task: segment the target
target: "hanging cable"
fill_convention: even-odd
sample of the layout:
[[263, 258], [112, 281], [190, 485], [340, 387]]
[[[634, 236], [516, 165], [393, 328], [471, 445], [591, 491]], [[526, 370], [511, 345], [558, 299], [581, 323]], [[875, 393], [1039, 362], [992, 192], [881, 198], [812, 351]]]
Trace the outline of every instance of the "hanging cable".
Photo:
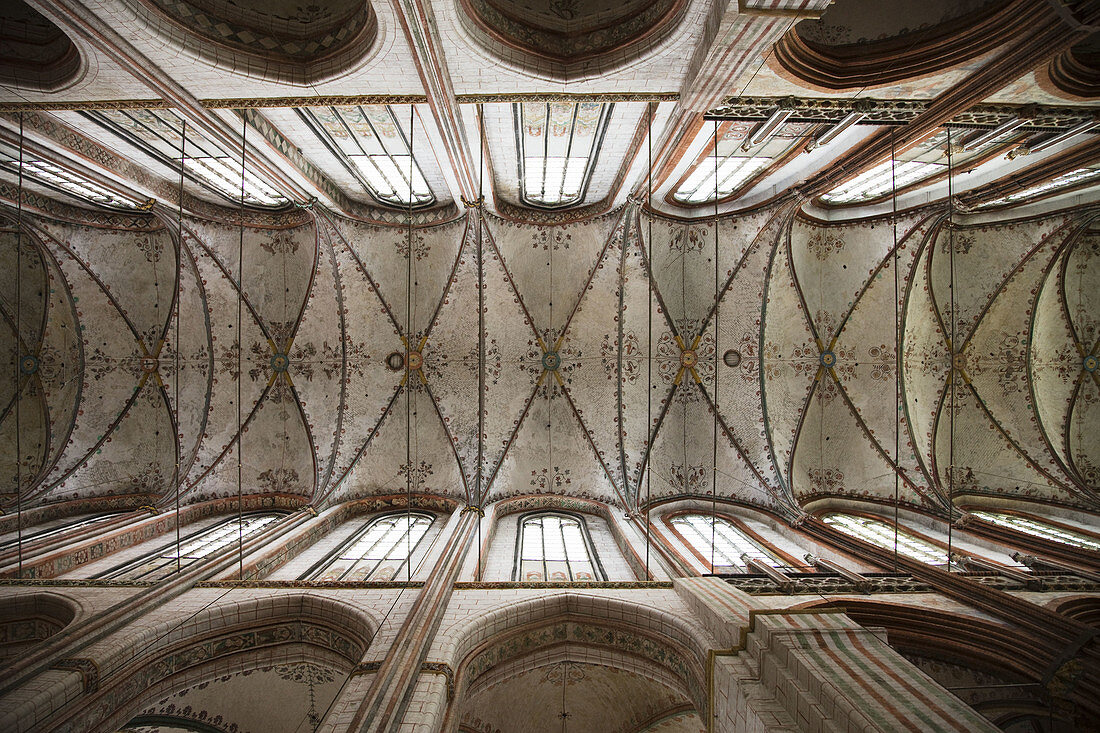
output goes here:
[[[648, 320], [647, 341], [647, 444], [650, 440], [650, 433], [652, 426], [652, 308], [652, 275], [651, 268], [647, 267], [647, 279], [649, 307], [647, 311]], [[647, 136], [648, 158], [647, 203], [651, 213], [647, 216], [648, 242], [652, 245], [653, 175], [653, 154], [652, 141], [653, 101], [648, 103], [648, 131]], [[651, 488], [651, 465], [647, 459], [646, 466], [646, 501], [645, 524], [646, 546], [646, 580], [651, 580], [650, 567], [650, 510]]]
[[244, 346], [242, 328], [243, 279], [244, 266], [243, 251], [245, 208], [245, 175], [247, 121], [242, 117], [241, 168], [240, 218], [239, 223], [238, 261], [239, 271], [237, 289], [237, 393], [236, 397], [237, 419], [237, 485], [239, 578], [243, 580], [243, 439], [242, 406], [242, 386], [243, 370], [242, 359]]
[[[22, 267], [22, 213], [23, 189], [24, 117], [21, 111], [19, 117], [19, 151], [16, 229], [16, 253], [15, 334], [16, 354], [20, 354], [21, 332], [21, 289]], [[15, 358], [15, 416], [17, 515], [18, 578], [22, 579], [23, 565], [22, 528], [22, 455], [20, 405], [21, 401], [21, 392], [20, 383], [22, 358]]]
[[415, 107], [410, 102], [409, 155], [407, 240], [406, 299], [406, 402], [406, 506], [407, 582], [411, 582], [411, 524], [412, 480], [413, 468], [412, 463], [411, 394], [411, 368], [409, 356], [413, 336], [411, 332], [412, 326], [412, 292], [413, 230], [413, 186]]
[[180, 514], [180, 475], [182, 451], [180, 421], [180, 404], [179, 393], [181, 377], [180, 372], [180, 313], [182, 305], [183, 252], [184, 248], [183, 213], [183, 190], [185, 170], [186, 142], [186, 131], [187, 123], [185, 118], [182, 122], [180, 167], [177, 220], [178, 232], [177, 259], [177, 283], [175, 317], [175, 331], [176, 341], [174, 357], [174, 398], [176, 413], [175, 464], [173, 479], [175, 490], [175, 522], [177, 573], [182, 570], [180, 553], [181, 539]]
[[956, 311], [957, 304], [955, 288], [956, 283], [955, 262], [955, 234], [953, 224], [953, 168], [951, 128], [947, 127], [948, 187], [948, 216], [947, 220], [949, 253], [949, 283], [950, 303], [949, 310], [951, 321], [949, 328], [950, 338], [949, 353], [950, 359], [949, 372], [950, 404], [949, 429], [948, 506], [947, 528], [948, 530], [947, 571], [951, 573], [953, 511], [954, 507], [953, 501], [955, 470], [955, 417], [957, 402], [957, 381], [956, 366], [957, 332], [956, 325], [958, 321]]
[[891, 167], [893, 211], [892, 223], [893, 233], [893, 266], [895, 317], [895, 423], [894, 522], [894, 572], [898, 571], [899, 519], [900, 469], [900, 434], [898, 409], [900, 400], [900, 382], [901, 378], [900, 345], [899, 277], [898, 262], [896, 162], [895, 130], [891, 128]]
[[[718, 310], [719, 284], [718, 258], [719, 250], [719, 164], [718, 141], [718, 121], [713, 119], [713, 140], [715, 177], [714, 204], [715, 251], [714, 273], [715, 297], [713, 318], [714, 328], [714, 398], [713, 421], [712, 464], [711, 572], [714, 572], [715, 537], [717, 516], [717, 486], [718, 468], [717, 464], [718, 446]], [[698, 388], [703, 389], [701, 382]]]
[[[484, 127], [483, 106], [478, 103], [477, 110], [479, 130], [479, 163], [478, 196], [476, 214], [478, 218], [477, 225], [478, 300], [478, 338], [479, 342], [478, 373], [478, 444], [476, 486], [476, 504], [479, 509], [483, 507], [485, 502], [483, 480], [485, 364], [484, 286], [483, 255], [484, 193], [483, 183], [484, 173]], [[476, 572], [477, 581], [481, 581], [482, 557], [482, 523], [479, 515], [478, 522], [478, 560]]]

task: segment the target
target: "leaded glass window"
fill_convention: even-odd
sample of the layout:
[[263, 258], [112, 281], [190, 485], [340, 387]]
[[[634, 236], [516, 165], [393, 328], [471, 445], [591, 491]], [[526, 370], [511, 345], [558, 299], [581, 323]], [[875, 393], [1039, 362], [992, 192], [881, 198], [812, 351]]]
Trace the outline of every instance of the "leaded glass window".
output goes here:
[[300, 111], [317, 135], [373, 197], [383, 204], [404, 207], [411, 205], [415, 207], [428, 206], [436, 201], [419, 165], [412, 157], [409, 140], [408, 115], [397, 116], [391, 107], [383, 105], [358, 105], [354, 106], [309, 108]]
[[[893, 552], [895, 545], [895, 527], [885, 522], [867, 517], [834, 513], [822, 516], [824, 522], [849, 535]], [[909, 533], [899, 528], [896, 532], [898, 553], [905, 556], [931, 565], [946, 566], [948, 562], [946, 551], [930, 542]]]
[[1090, 182], [1100, 181], [1100, 166], [1095, 165], [1091, 167], [1080, 168], [1061, 175], [1043, 183], [1035, 185], [979, 205], [977, 208], [992, 208], [1027, 201], [1047, 195], [1052, 195], [1064, 189], [1069, 189]]
[[1069, 545], [1100, 552], [1100, 541], [1078, 532], [1055, 526], [1030, 518], [1016, 515], [983, 511], [970, 511], [972, 515], [982, 520], [1034, 536]]
[[[61, 524], [52, 528], [35, 531], [25, 532], [22, 537], [22, 543], [27, 544], [33, 542], [39, 542], [48, 538], [69, 532], [73, 532], [109, 519], [120, 516], [123, 512], [116, 512], [87, 518], [68, 524]], [[18, 537], [13, 538], [0, 543], [0, 550], [5, 550], [17, 547], [20, 541]]]
[[311, 568], [301, 579], [348, 582], [359, 581], [387, 581], [397, 578], [435, 519], [431, 515], [419, 513], [399, 513], [375, 518], [318, 567]]
[[184, 539], [178, 546], [174, 543], [134, 561], [97, 576], [110, 579], [156, 581], [161, 580], [180, 570], [185, 570], [190, 566], [231, 547], [242, 539], [247, 539], [282, 518], [284, 514], [274, 513], [256, 513], [228, 519], [214, 526], [192, 534]]
[[727, 567], [743, 572], [747, 570], [747, 565], [742, 560], [742, 555], [746, 554], [751, 558], [759, 560], [772, 567], [780, 568], [785, 565], [757, 542], [726, 519], [698, 514], [687, 514], [674, 517], [668, 521], [691, 546], [713, 569]]
[[580, 518], [563, 514], [540, 514], [525, 517], [521, 523], [516, 574], [516, 580], [531, 582], [546, 581], [594, 581], [603, 579], [599, 572], [594, 550], [591, 546], [583, 522]]
[[[186, 146], [183, 140], [183, 120], [173, 110], [159, 109], [134, 109], [86, 112], [82, 114], [123, 140], [143, 151], [174, 171], [178, 171], [182, 148], [184, 157], [184, 168], [191, 179], [232, 202], [241, 202], [242, 191], [241, 150], [226, 151], [190, 125], [186, 129]], [[244, 171], [243, 194], [245, 204], [262, 207], [277, 207], [287, 204], [287, 199], [246, 166]]]
[[514, 109], [522, 201], [527, 204], [547, 208], [557, 208], [579, 203], [583, 199], [597, 155], [599, 146], [614, 105], [594, 102], [569, 103], [561, 102], [531, 102], [513, 104]]
[[[25, 178], [33, 180], [47, 187], [76, 197], [97, 205], [115, 209], [136, 209], [135, 202], [83, 176], [45, 160], [33, 156], [24, 151], [22, 165], [22, 171]], [[0, 165], [17, 176], [20, 169], [18, 148], [0, 145]]]
[[[898, 153], [894, 161], [888, 160], [858, 175], [823, 195], [821, 199], [827, 204], [838, 205], [858, 204], [883, 199], [893, 191], [919, 184], [940, 174], [948, 172], [948, 162], [955, 170], [971, 169], [1006, 147], [1025, 133], [1017, 132], [1009, 136], [1007, 141], [1003, 136], [987, 141], [971, 150], [952, 152], [949, 159], [947, 148], [949, 137], [946, 128], [941, 128], [920, 142]], [[950, 138], [952, 146], [962, 143], [967, 136], [964, 132], [952, 131]]]
[[763, 142], [746, 150], [742, 144], [753, 126], [742, 122], [725, 122], [718, 126], [716, 151], [713, 137], [671, 197], [678, 203], [690, 206], [715, 201], [715, 193], [720, 200], [739, 193], [761, 173], [775, 162], [789, 154], [801, 141], [808, 127], [806, 123], [789, 123], [781, 127], [778, 132]]

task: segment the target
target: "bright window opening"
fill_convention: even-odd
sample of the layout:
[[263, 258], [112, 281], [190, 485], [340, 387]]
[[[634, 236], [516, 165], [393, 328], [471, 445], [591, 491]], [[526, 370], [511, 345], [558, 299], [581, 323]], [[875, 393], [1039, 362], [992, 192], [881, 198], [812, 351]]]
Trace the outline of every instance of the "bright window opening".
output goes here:
[[[24, 153], [22, 168], [24, 177], [35, 181], [52, 189], [75, 196], [96, 205], [117, 209], [136, 209], [136, 203], [82, 176], [69, 171], [45, 160], [30, 158]], [[20, 167], [17, 150], [11, 151], [5, 149], [0, 151], [0, 166], [18, 175]]]
[[98, 577], [125, 580], [158, 581], [170, 576], [179, 569], [183, 570], [232, 546], [242, 539], [247, 539], [285, 516], [275, 513], [258, 513], [230, 519], [185, 538], [178, 546], [174, 543], [142, 558], [135, 562], [126, 564]]
[[777, 569], [785, 567], [783, 563], [773, 556], [758, 543], [726, 519], [698, 514], [688, 514], [672, 518], [669, 522], [680, 534], [712, 567], [714, 572], [720, 572], [724, 568], [734, 568], [736, 572], [744, 572], [748, 570], [746, 563], [742, 561], [742, 555], [747, 555]]
[[517, 139], [522, 197], [525, 203], [540, 207], [557, 208], [579, 203], [583, 198], [591, 176], [599, 145], [614, 105], [593, 102], [571, 103], [538, 103], [513, 104]]
[[434, 520], [431, 515], [415, 513], [409, 514], [402, 513], [380, 517], [370, 522], [321, 567], [307, 572], [302, 579], [349, 582], [356, 581], [388, 581], [398, 577], [406, 566], [411, 555], [424, 537]]
[[1029, 518], [1009, 514], [981, 511], [970, 511], [972, 515], [982, 520], [1034, 536], [1076, 547], [1100, 551], [1100, 541], [1081, 533], [1055, 526]]
[[358, 179], [370, 195], [386, 205], [406, 207], [421, 207], [434, 203], [435, 199], [419, 165], [412, 157], [409, 141], [408, 115], [397, 116], [390, 106], [359, 106], [310, 108], [301, 111], [314, 131], [336, 156], [343, 161], [349, 172]]
[[809, 127], [804, 123], [787, 123], [765, 141], [745, 151], [742, 146], [754, 125], [736, 121], [720, 123], [717, 131], [718, 141], [716, 151], [712, 137], [672, 196], [676, 202], [690, 206], [714, 201], [724, 199], [738, 193], [778, 159], [786, 155], [801, 142]]
[[1062, 175], [1048, 181], [982, 204], [976, 208], [991, 208], [1025, 201], [1091, 181], [1100, 180], [1100, 166], [1090, 168], [1081, 168]]
[[[81, 113], [128, 143], [142, 150], [174, 171], [178, 171], [182, 146], [185, 159], [185, 169], [189, 177], [207, 189], [235, 203], [240, 203], [242, 195], [241, 156], [240, 148], [228, 153], [189, 125], [186, 130], [186, 146], [183, 145], [183, 120], [172, 110], [152, 109], [138, 110], [113, 110]], [[270, 208], [286, 205], [287, 199], [245, 166], [243, 189], [244, 204]]]
[[582, 520], [568, 515], [542, 514], [528, 517], [522, 522], [520, 535], [517, 574], [517, 580], [533, 582], [544, 581], [592, 581], [601, 580]]
[[[894, 161], [888, 160], [844, 183], [820, 197], [823, 202], [835, 205], [855, 204], [876, 200], [891, 194], [895, 187], [899, 190], [925, 181], [948, 170], [948, 131], [941, 128], [915, 145], [898, 153]], [[951, 165], [956, 172], [974, 166], [991, 153], [1006, 148], [1023, 134], [1018, 132], [988, 141], [970, 151], [951, 152]], [[965, 132], [953, 130], [950, 136], [953, 147], [961, 144], [967, 136]]]
[[[824, 522], [849, 535], [893, 552], [895, 545], [895, 526], [881, 521], [866, 517], [834, 513], [821, 517]], [[927, 541], [908, 533], [904, 530], [898, 529], [896, 533], [898, 554], [935, 566], [945, 566], [949, 563], [945, 550]]]

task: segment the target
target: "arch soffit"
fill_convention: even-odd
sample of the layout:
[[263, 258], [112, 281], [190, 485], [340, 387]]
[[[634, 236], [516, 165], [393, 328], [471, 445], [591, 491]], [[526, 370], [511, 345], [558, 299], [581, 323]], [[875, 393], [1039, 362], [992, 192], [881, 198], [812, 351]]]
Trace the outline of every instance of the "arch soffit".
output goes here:
[[89, 607], [78, 598], [74, 598], [54, 591], [37, 591], [21, 592], [4, 597], [0, 617], [0, 624], [19, 620], [29, 617], [43, 617], [57, 624], [62, 628], [90, 613]]
[[977, 10], [913, 32], [903, 29], [899, 34], [882, 39], [846, 44], [831, 44], [808, 40], [805, 29], [791, 28], [775, 45], [773, 59], [769, 62], [776, 71], [812, 88], [833, 91], [882, 86], [925, 76], [955, 67], [991, 52], [1010, 41], [1028, 27], [1028, 6], [1018, 0], [1006, 8], [999, 3], [989, 3]]
[[568, 80], [586, 76], [594, 67], [606, 71], [622, 68], [654, 53], [674, 36], [687, 12], [689, 0], [661, 0], [657, 2], [589, 3], [589, 12], [577, 16], [575, 10], [554, 9], [549, 2], [545, 13], [511, 14], [506, 4], [491, 0], [454, 0], [457, 27], [475, 48], [506, 67], [541, 78]]
[[[381, 622], [376, 614], [338, 599], [316, 594], [271, 592], [263, 595], [254, 595], [237, 599], [232, 596], [225, 602], [210, 606], [181, 624], [174, 618], [168, 618], [142, 630], [141, 637], [132, 639], [130, 644], [147, 650], [147, 665], [165, 656], [186, 657], [186, 650], [220, 639], [268, 632], [267, 643], [241, 647], [228, 642], [220, 645], [226, 655], [242, 649], [297, 641], [326, 646], [353, 664], [359, 660], [368, 647]], [[328, 639], [316, 634], [304, 633], [298, 638], [268, 633], [280, 624], [300, 624], [310, 628], [329, 630], [334, 636]]]
[[847, 598], [809, 601], [794, 608], [841, 608], [854, 622], [884, 628], [891, 637], [891, 645], [917, 652], [943, 656], [978, 665], [990, 671], [1020, 675], [1026, 678], [1034, 678], [1043, 665], [1047, 652], [1039, 641], [1032, 642], [1016, 628], [961, 611], [954, 612], [932, 608], [924, 605]]
[[718, 645], [701, 630], [693, 627], [667, 611], [614, 598], [567, 592], [503, 605], [441, 632], [446, 639], [438, 654], [448, 659], [455, 670], [457, 695], [461, 696], [486, 674], [494, 675], [485, 683], [491, 685], [503, 666], [530, 659], [530, 655], [553, 648], [569, 657], [583, 658], [582, 650], [596, 648], [613, 652], [603, 661], [615, 661], [632, 672], [654, 663], [663, 669], [647, 676], [666, 685], [672, 680], [683, 689], [699, 710], [704, 710], [706, 701], [704, 669], [708, 650]]
[[22, 0], [14, 0], [5, 4], [0, 14], [0, 25], [12, 29], [19, 37], [8, 36], [3, 39], [6, 51], [0, 58], [0, 82], [23, 89], [47, 93], [54, 93], [68, 89], [82, 81], [88, 74], [91, 56], [85, 44], [65, 33], [63, 29]]
[[[537, 640], [542, 631], [558, 623], [571, 622], [610, 631], [595, 642], [615, 646], [614, 635], [621, 634], [636, 641], [644, 639], [680, 656], [691, 674], [701, 674], [708, 650], [717, 645], [702, 629], [669, 612], [656, 607], [605, 596], [568, 591], [499, 605], [441, 630], [441, 645], [433, 655], [448, 660], [463, 675], [479, 655], [498, 644], [514, 651], [508, 658], [534, 650], [547, 644], [537, 643], [525, 647], [514, 642], [525, 635]], [[585, 644], [583, 638], [560, 639]], [[623, 651], [637, 653], [636, 649], [627, 648]], [[495, 665], [480, 670], [475, 677]]]
[[[257, 17], [218, 17], [223, 13], [214, 9], [227, 4], [197, 0], [124, 0], [124, 4], [136, 25], [149, 37], [211, 66], [268, 81], [301, 85], [330, 81], [344, 76], [359, 68], [380, 51], [378, 18], [370, 2], [353, 0], [327, 0], [305, 7], [298, 7], [295, 15], [279, 16], [277, 3], [263, 13], [252, 11]], [[275, 33], [273, 28], [285, 29], [283, 33]], [[299, 28], [299, 33], [289, 32], [289, 28]], [[315, 34], [306, 36], [306, 29]]]

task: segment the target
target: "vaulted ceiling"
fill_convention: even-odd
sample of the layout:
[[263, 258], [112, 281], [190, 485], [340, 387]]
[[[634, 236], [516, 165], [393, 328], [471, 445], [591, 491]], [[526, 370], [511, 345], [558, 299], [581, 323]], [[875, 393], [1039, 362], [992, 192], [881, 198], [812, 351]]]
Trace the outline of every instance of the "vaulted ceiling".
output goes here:
[[[674, 498], [720, 496], [793, 519], [822, 500], [896, 501], [943, 515], [951, 504], [1034, 500], [1078, 508], [1100, 509], [1100, 341], [1099, 128], [1093, 123], [1092, 2], [1059, 14], [1042, 2], [902, 3], [892, 14], [869, 13], [861, 0], [653, 4], [627, 21], [597, 1], [534, 3], [518, 18], [496, 2], [267, 3], [262, 10], [183, 2], [89, 6], [70, 0], [4, 15], [0, 36], [34, 26], [58, 78], [31, 80], [12, 71], [29, 52], [12, 43], [0, 57], [0, 197], [6, 201], [0, 247], [0, 348], [12, 378], [0, 385], [4, 506], [170, 504], [247, 494], [279, 495], [316, 506], [409, 490], [477, 505], [520, 494], [553, 493], [599, 500], [630, 511]], [[80, 67], [67, 72], [59, 38], [72, 39]]]

